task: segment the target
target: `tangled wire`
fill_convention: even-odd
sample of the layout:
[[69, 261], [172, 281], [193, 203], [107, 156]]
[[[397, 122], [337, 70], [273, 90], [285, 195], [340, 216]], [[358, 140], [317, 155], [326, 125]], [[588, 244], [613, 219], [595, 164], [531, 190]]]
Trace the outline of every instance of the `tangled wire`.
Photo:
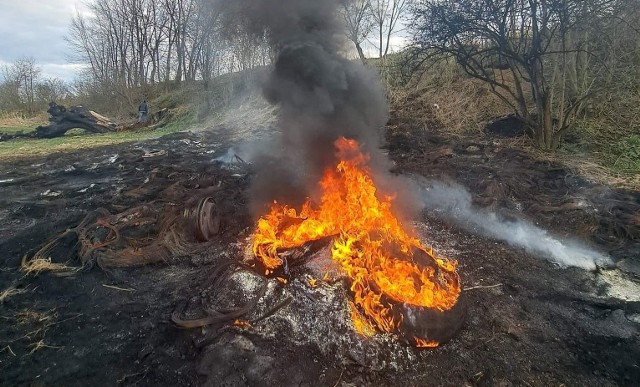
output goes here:
[[[30, 261], [48, 260], [62, 249], [67, 249], [67, 261], [71, 260], [75, 252], [82, 268], [87, 269], [96, 264], [103, 269], [132, 267], [161, 262], [169, 262], [172, 258], [200, 252], [205, 246], [201, 242], [208, 242], [220, 232], [220, 217], [214, 199], [208, 195], [197, 200], [188, 201], [184, 207], [171, 202], [143, 204], [114, 215], [104, 208], [100, 208], [90, 213], [75, 227], [65, 231], [42, 246], [32, 256], [24, 255], [21, 266], [26, 267]], [[219, 189], [208, 189], [208, 193]]]

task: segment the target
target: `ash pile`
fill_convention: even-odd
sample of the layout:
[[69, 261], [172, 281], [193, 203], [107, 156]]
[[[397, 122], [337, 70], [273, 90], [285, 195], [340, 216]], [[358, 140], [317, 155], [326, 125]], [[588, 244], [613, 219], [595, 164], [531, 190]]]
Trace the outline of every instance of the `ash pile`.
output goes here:
[[289, 281], [280, 277], [268, 278], [255, 271], [251, 264], [255, 260], [248, 240], [244, 263], [229, 261], [218, 266], [201, 293], [178, 307], [172, 317], [174, 324], [190, 329], [194, 345], [203, 351], [198, 369], [206, 377], [209, 385], [234, 385], [241, 384], [258, 385], [266, 381], [270, 384], [291, 385], [332, 384], [344, 377], [336, 370], [349, 370], [349, 379], [365, 381], [368, 375], [390, 372], [404, 372], [415, 368], [416, 361], [428, 356], [426, 352], [398, 339], [397, 335], [379, 333], [372, 337], [363, 337], [355, 328], [350, 304], [349, 283], [330, 258], [330, 249], [325, 247], [307, 257], [306, 264], [291, 268]]

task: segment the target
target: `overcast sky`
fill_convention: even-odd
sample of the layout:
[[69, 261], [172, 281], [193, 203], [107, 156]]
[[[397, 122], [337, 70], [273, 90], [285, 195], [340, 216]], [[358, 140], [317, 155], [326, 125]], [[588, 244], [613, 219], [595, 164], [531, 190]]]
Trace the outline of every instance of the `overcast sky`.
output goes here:
[[81, 0], [0, 0], [0, 64], [10, 63], [21, 57], [33, 57], [42, 70], [42, 75], [46, 77], [58, 77], [67, 81], [72, 81], [78, 73], [78, 65], [69, 62], [70, 49], [63, 37], [68, 34], [70, 22], [76, 11], [76, 7], [82, 8]]
[[[0, 65], [11, 63], [16, 60], [23, 57], [33, 57], [40, 68], [44, 77], [57, 77], [70, 82], [77, 76], [82, 66], [70, 62], [71, 49], [64, 38], [68, 33], [72, 17], [76, 14], [76, 10], [83, 10], [82, 0], [0, 0]], [[392, 51], [407, 44], [402, 33], [392, 39]], [[376, 56], [376, 50], [368, 44], [365, 48], [368, 56]]]

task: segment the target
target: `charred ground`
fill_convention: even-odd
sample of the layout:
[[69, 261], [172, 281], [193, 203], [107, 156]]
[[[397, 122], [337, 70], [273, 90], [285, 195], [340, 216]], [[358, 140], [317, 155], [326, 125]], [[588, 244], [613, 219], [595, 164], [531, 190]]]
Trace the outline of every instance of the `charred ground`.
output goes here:
[[[12, 288], [18, 291], [0, 303], [0, 376], [5, 385], [424, 385], [629, 385], [640, 379], [638, 272], [640, 195], [594, 184], [557, 165], [539, 161], [492, 138], [452, 140], [417, 128], [409, 121], [394, 117], [389, 124], [386, 148], [396, 165], [394, 172], [458, 181], [470, 189], [477, 205], [501, 208], [541, 224], [559, 234], [579, 236], [611, 252], [619, 267], [593, 273], [578, 269], [563, 269], [503, 244], [465, 232], [444, 220], [420, 214], [416, 227], [441, 255], [459, 260], [467, 314], [466, 325], [450, 343], [434, 350], [416, 350], [387, 336], [363, 340], [352, 331], [345, 306], [346, 286], [338, 276], [311, 288], [307, 279], [322, 277], [321, 251], [305, 266], [295, 268], [289, 285], [262, 278], [244, 267], [234, 270], [221, 282], [212, 277], [221, 265], [245, 259], [253, 226], [246, 197], [252, 167], [240, 164], [230, 166], [214, 161], [239, 139], [221, 127], [202, 133], [179, 133], [149, 142], [55, 155], [44, 158], [1, 162], [0, 291]], [[207, 243], [188, 242], [193, 249], [156, 264], [135, 268], [102, 270], [97, 264], [72, 273], [27, 275], [20, 271], [21, 258], [102, 207], [114, 215], [138, 206], [188, 205], [186, 198], [206, 194], [215, 199], [222, 219], [221, 233]], [[234, 309], [250, 303], [265, 283], [265, 297], [242, 317], [250, 326], [226, 322], [191, 330], [178, 329], [170, 320], [176, 310], [186, 319], [204, 316], [207, 309]], [[65, 254], [72, 251], [68, 264], [79, 266], [76, 240], [70, 239], [57, 249], [52, 261], [65, 262]], [[135, 238], [154, 237], [161, 226], [150, 224]]]

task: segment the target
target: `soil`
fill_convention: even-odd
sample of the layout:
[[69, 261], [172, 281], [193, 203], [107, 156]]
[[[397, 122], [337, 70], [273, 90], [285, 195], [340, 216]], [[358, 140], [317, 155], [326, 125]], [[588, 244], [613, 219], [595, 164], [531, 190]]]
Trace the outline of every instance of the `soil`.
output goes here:
[[[234, 266], [218, 281], [219, 267], [236, 262], [251, 262], [250, 241], [254, 220], [250, 216], [245, 194], [252, 177], [250, 165], [216, 161], [243, 137], [220, 128], [200, 133], [179, 133], [151, 141], [0, 163], [0, 292], [13, 287], [19, 291], [0, 302], [0, 379], [3, 385], [208, 385], [282, 385], [291, 386], [432, 385], [471, 386], [552, 385], [635, 386], [640, 378], [640, 280], [637, 273], [640, 256], [640, 193], [614, 190], [591, 182], [560, 166], [538, 161], [521, 151], [505, 147], [498, 138], [450, 139], [430, 131], [416, 130], [409, 121], [394, 119], [389, 124], [386, 148], [395, 165], [393, 173], [456, 181], [471, 190], [475, 205], [497, 209], [528, 219], [558, 234], [580, 238], [610, 253], [617, 265], [591, 272], [576, 268], [563, 268], [507, 245], [464, 230], [442, 218], [427, 213], [416, 215], [415, 227], [439, 254], [457, 260], [464, 290], [461, 301], [468, 310], [464, 327], [451, 341], [435, 349], [418, 350], [388, 334], [365, 339], [354, 332], [350, 319], [348, 286], [331, 265], [326, 248], [314, 254], [305, 265], [293, 268], [289, 284], [263, 277], [246, 266]], [[185, 197], [207, 194], [215, 199], [221, 220], [220, 233], [207, 242], [186, 241], [183, 249], [159, 263], [131, 268], [101, 267], [99, 259], [81, 266], [76, 239], [63, 239], [49, 258], [81, 270], [28, 274], [21, 271], [21, 258], [76, 225], [99, 207], [114, 215], [143, 204], [148, 207], [171, 206], [179, 211], [191, 205]], [[241, 317], [194, 329], [180, 329], [172, 321], [172, 314], [188, 320], [206, 316], [213, 310], [237, 310], [256, 301]], [[135, 238], [158, 236], [158, 228], [151, 227]], [[332, 275], [311, 287], [310, 278], [321, 278], [326, 271]]]

